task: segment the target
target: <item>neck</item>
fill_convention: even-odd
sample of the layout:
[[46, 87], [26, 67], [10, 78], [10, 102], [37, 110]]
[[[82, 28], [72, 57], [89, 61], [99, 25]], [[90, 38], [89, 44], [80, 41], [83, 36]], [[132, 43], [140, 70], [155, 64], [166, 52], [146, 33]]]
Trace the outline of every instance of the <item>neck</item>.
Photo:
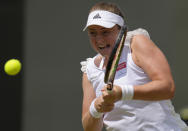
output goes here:
[[108, 62], [109, 57], [104, 57], [104, 63], [103, 67], [106, 67]]

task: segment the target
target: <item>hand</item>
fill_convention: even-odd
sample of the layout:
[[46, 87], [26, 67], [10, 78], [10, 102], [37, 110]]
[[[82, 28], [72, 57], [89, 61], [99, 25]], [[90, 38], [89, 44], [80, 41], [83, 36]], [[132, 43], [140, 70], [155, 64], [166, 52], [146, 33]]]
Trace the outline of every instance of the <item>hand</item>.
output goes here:
[[112, 111], [114, 107], [114, 103], [118, 101], [119, 100], [121, 100], [122, 95], [121, 88], [118, 86], [114, 85], [113, 89], [110, 93], [107, 89], [107, 87], [110, 85], [106, 85], [101, 91], [102, 91], [102, 96], [98, 97], [95, 102], [95, 107], [98, 112], [108, 112]]

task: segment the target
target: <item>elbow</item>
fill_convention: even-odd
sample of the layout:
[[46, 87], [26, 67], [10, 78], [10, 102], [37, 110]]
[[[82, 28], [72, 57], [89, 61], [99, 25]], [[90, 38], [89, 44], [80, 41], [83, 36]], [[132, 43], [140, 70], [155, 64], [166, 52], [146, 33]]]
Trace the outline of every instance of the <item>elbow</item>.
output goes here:
[[82, 118], [82, 126], [84, 130], [85, 131], [87, 131], [87, 127], [84, 123], [84, 120]]
[[84, 116], [82, 119], [82, 126], [84, 130], [85, 131], [92, 131], [89, 129], [92, 129], [88, 126], [87, 119], [86, 121]]
[[175, 84], [173, 83], [170, 89], [170, 99], [172, 99], [174, 97], [175, 93]]
[[167, 92], [168, 96], [167, 94], [167, 99], [172, 99], [174, 97], [175, 93], [175, 85], [173, 80], [169, 81], [167, 85], [167, 90], [168, 88]]
[[84, 130], [85, 131], [87, 131], [87, 127], [85, 123], [85, 119], [86, 118], [82, 117], [82, 126]]

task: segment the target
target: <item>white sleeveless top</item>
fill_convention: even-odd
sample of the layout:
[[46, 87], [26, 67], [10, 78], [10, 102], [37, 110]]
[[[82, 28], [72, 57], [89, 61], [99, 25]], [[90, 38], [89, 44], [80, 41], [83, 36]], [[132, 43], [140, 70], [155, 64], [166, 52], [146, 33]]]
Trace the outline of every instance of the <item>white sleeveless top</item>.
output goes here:
[[[174, 108], [172, 105], [170, 100], [154, 101], [134, 100], [130, 100], [122, 101], [122, 100], [115, 103], [115, 108], [110, 112], [104, 114], [103, 122], [106, 127], [107, 131], [182, 131], [182, 129], [186, 127], [185, 123], [181, 120], [179, 115], [175, 113]], [[128, 32], [127, 35], [124, 48], [122, 52], [116, 73], [114, 84], [119, 86], [124, 85], [141, 85], [151, 81], [146, 73], [139, 67], [135, 64], [132, 58], [130, 47], [131, 38], [135, 35], [142, 34], [149, 38], [149, 35], [146, 30], [142, 29], [138, 29], [136, 30]], [[103, 58], [98, 68], [94, 63], [94, 61], [97, 56], [92, 58], [88, 58], [86, 62], [82, 62], [82, 71], [86, 73], [88, 78], [92, 84], [98, 98], [101, 94], [101, 89], [105, 86], [104, 79], [104, 74], [106, 70], [102, 69], [104, 61]]]

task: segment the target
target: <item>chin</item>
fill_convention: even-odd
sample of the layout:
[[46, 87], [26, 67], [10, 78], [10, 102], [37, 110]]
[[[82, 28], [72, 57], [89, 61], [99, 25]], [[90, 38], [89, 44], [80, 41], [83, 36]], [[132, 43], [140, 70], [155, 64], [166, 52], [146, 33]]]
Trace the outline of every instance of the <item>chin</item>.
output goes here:
[[107, 49], [109, 50], [103, 50], [105, 51], [98, 50], [98, 54], [99, 53], [104, 57], [109, 57], [111, 53], [112, 49]]
[[107, 57], [111, 56], [110, 55], [109, 53], [102, 53], [100, 52], [101, 55], [106, 58]]

